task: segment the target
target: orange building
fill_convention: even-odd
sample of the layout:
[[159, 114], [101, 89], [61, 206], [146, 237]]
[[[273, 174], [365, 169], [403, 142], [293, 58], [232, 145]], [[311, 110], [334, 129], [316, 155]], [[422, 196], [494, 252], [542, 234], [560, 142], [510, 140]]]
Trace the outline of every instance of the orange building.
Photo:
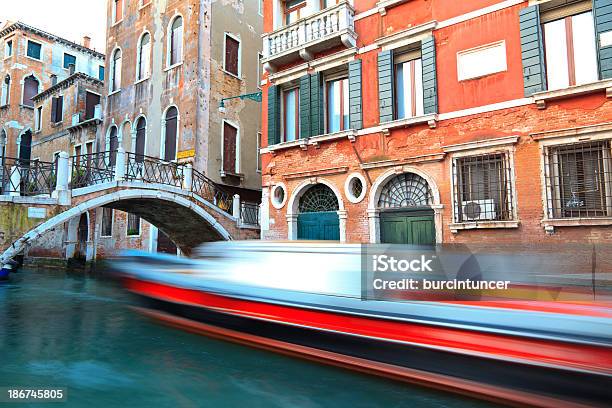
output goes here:
[[266, 239], [330, 239], [345, 242], [393, 242], [416, 243], [449, 242], [612, 242], [612, 102], [608, 99], [612, 94], [612, 0], [577, 1], [565, 0], [474, 0], [458, 2], [449, 0], [271, 0], [265, 2], [264, 25], [263, 131], [268, 143], [262, 150], [263, 176], [262, 238]]

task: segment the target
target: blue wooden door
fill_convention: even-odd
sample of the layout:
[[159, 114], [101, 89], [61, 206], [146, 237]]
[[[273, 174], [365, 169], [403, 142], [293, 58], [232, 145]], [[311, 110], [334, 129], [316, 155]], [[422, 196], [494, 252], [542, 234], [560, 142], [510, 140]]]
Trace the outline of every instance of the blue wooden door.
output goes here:
[[298, 215], [298, 239], [309, 240], [340, 240], [339, 227], [339, 218], [337, 212], [333, 211], [327, 212], [315, 212], [303, 213]]

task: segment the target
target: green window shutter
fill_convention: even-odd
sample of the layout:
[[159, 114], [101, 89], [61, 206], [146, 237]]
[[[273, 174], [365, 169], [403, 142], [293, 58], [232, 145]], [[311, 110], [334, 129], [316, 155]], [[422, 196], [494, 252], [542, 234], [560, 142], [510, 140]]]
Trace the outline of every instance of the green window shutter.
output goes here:
[[520, 32], [524, 86], [524, 92], [525, 96], [529, 96], [536, 92], [544, 91], [547, 87], [545, 69], [542, 30], [540, 20], [539, 5], [522, 8], [519, 13]]
[[313, 136], [319, 135], [324, 133], [323, 110], [323, 82], [321, 73], [317, 73], [310, 75], [310, 113], [311, 117], [310, 126], [310, 135]]
[[612, 78], [612, 46], [601, 47], [600, 36], [601, 35], [612, 30], [612, 0], [593, 0], [593, 11], [595, 26], [596, 39], [598, 55], [599, 75], [600, 79]]
[[280, 90], [278, 86], [273, 85], [268, 88], [268, 146], [274, 145], [280, 143]]
[[393, 72], [393, 51], [383, 51], [378, 54], [378, 82], [379, 104], [379, 112], [380, 122], [387, 122], [393, 120], [393, 89], [394, 85]]
[[433, 36], [429, 36], [422, 41], [421, 46], [422, 75], [423, 97], [424, 114], [438, 113], [437, 79], [436, 72], [436, 57], [435, 40]]
[[305, 75], [300, 78], [299, 112], [300, 118], [300, 138], [308, 138], [311, 132], [310, 125], [311, 121], [310, 106], [311, 95], [310, 94], [310, 75]]
[[349, 105], [349, 127], [352, 129], [362, 129], [363, 125], [362, 120], [362, 63], [360, 59], [351, 61], [348, 66]]

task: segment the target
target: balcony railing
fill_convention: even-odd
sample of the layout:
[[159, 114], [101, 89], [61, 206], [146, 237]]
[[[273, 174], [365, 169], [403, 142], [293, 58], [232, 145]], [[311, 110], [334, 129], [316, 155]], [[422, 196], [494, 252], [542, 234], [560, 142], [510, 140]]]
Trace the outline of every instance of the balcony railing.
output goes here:
[[343, 44], [347, 47], [354, 47], [356, 42], [356, 34], [354, 30], [354, 8], [346, 1], [334, 6], [323, 10], [274, 31], [263, 36], [264, 67], [270, 72], [274, 71], [274, 66], [288, 63], [300, 58], [307, 60], [313, 59], [315, 53]]

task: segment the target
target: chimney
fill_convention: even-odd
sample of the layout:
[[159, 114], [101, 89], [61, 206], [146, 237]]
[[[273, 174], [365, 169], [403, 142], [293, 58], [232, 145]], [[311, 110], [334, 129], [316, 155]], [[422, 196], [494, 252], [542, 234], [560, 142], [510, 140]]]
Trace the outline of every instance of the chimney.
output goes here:
[[69, 75], [73, 75], [75, 72], [75, 64], [69, 64], [68, 69], [69, 67]]
[[55, 86], [57, 83], [57, 76], [55, 74], [51, 74], [50, 76], [51, 82], [51, 86]]
[[82, 43], [83, 46], [87, 48], [90, 48], [91, 38], [88, 36], [83, 36]]

